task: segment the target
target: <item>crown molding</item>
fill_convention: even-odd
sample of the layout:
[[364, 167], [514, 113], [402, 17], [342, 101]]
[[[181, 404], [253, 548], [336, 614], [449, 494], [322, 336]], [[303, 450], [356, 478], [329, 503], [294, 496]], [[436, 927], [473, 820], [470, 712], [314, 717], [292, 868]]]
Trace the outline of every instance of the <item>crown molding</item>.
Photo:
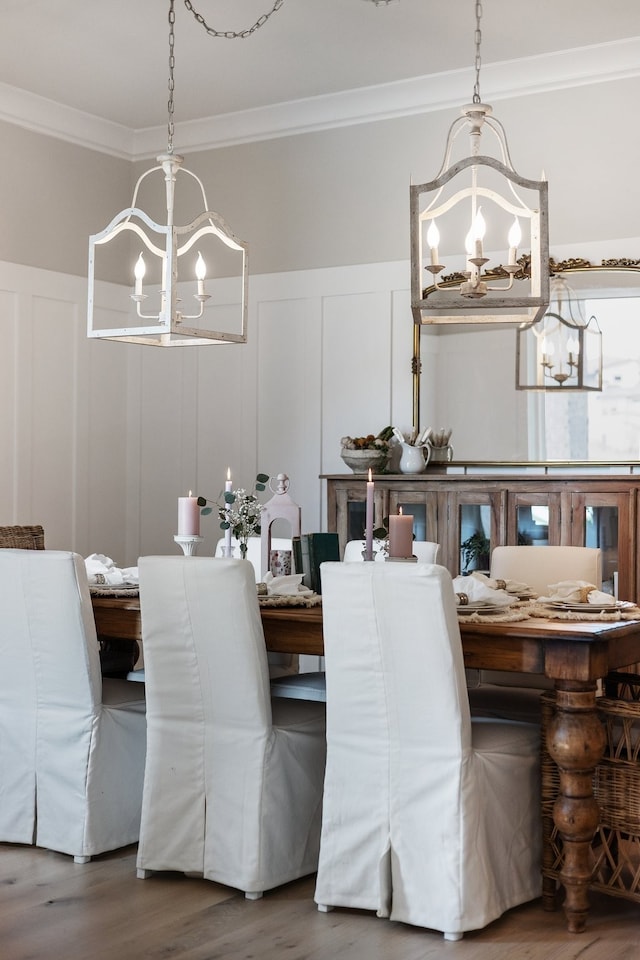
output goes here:
[[[460, 107], [469, 100], [471, 70], [463, 69], [361, 88], [175, 124], [174, 139], [182, 152], [199, 151]], [[525, 58], [482, 65], [482, 98], [488, 102], [640, 76], [640, 36]], [[131, 161], [154, 157], [165, 146], [166, 126], [158, 126], [134, 130], [13, 87], [0, 83], [0, 119], [72, 143]]]

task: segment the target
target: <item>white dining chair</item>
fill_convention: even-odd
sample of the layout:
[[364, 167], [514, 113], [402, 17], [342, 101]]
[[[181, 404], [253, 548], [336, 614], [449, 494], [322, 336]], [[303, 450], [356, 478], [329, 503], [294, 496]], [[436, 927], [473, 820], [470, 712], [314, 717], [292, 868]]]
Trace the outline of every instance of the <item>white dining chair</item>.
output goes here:
[[68, 854], [82, 864], [97, 854], [138, 842], [146, 740], [144, 688], [121, 679], [103, 679], [84, 558], [71, 552], [25, 549], [1, 549], [0, 558], [0, 674], [3, 689], [0, 698], [0, 841], [35, 845]]
[[[304, 676], [299, 673], [300, 667], [300, 660], [299, 655], [269, 652], [268, 659], [270, 677], [275, 680], [285, 679], [291, 676]], [[252, 565], [254, 572], [256, 583], [262, 581], [261, 563], [262, 559], [261, 553], [262, 547], [261, 537], [248, 537], [247, 544], [248, 548], [246, 558]], [[283, 538], [272, 538], [270, 547], [274, 550], [292, 550], [292, 539]], [[225, 538], [220, 538], [217, 543], [214, 555], [220, 558], [224, 557], [223, 549], [225, 545]], [[231, 544], [234, 549], [234, 555], [236, 559], [240, 558], [239, 543], [236, 539], [232, 537]], [[287, 696], [283, 691], [282, 696]]]
[[[498, 546], [492, 551], [490, 574], [493, 579], [512, 580], [526, 584], [537, 594], [542, 596], [548, 593], [550, 585], [565, 580], [581, 580], [592, 584], [600, 590], [602, 582], [602, 557], [600, 548], [552, 545], [536, 547], [528, 546]], [[542, 710], [541, 695], [544, 690], [553, 689], [553, 681], [544, 676], [527, 673], [480, 670], [466, 672], [471, 710], [475, 716], [495, 716], [540, 723]]]
[[264, 637], [254, 579], [250, 566], [243, 560], [172, 556], [139, 558], [142, 629], [146, 668], [148, 739], [137, 868], [139, 877], [166, 870], [192, 873], [244, 891], [249, 899], [259, 898], [264, 891], [316, 871], [325, 755], [324, 704], [271, 698]]
[[600, 590], [602, 583], [602, 555], [600, 549], [576, 546], [499, 546], [495, 547], [491, 554], [490, 576], [497, 579], [512, 580], [527, 584], [538, 595], [548, 595], [550, 585], [565, 580], [581, 580], [591, 583]]
[[465, 931], [482, 928], [510, 908], [540, 896], [541, 827], [539, 809], [539, 728], [533, 725], [491, 719], [470, 720], [461, 645], [450, 573], [442, 566], [422, 564], [323, 564], [323, 610], [327, 687], [327, 751], [321, 843], [315, 898], [321, 910], [341, 906], [376, 911], [378, 916], [442, 931], [447, 939], [459, 939]]
[[[421, 562], [437, 563], [439, 552], [439, 544], [434, 542], [413, 540], [412, 554]], [[363, 554], [365, 547], [365, 540], [351, 540], [346, 543], [343, 558], [344, 562], [361, 561], [364, 559]], [[375, 554], [374, 561], [385, 561], [386, 556], [382, 551], [378, 549]]]

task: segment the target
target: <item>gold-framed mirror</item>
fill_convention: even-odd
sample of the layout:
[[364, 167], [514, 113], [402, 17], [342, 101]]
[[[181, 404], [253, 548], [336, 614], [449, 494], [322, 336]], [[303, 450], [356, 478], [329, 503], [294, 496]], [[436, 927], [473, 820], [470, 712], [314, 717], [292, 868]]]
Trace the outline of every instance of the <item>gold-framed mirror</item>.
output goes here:
[[[572, 397], [552, 398], [543, 390], [533, 398], [525, 391], [516, 396], [515, 367], [517, 325], [469, 325], [429, 327], [413, 324], [412, 407], [414, 428], [444, 424], [453, 429], [452, 442], [456, 462], [585, 462], [640, 461], [640, 262], [640, 258], [608, 258], [596, 263], [579, 256], [550, 260], [550, 274], [565, 277], [579, 298], [585, 301], [588, 315], [595, 314], [603, 329], [604, 377], [603, 397], [594, 404], [579, 390]], [[580, 436], [571, 438], [564, 449], [555, 427], [570, 421], [580, 425]], [[613, 442], [613, 432], [627, 434], [623, 445]], [[585, 434], [585, 424], [593, 424], [592, 436]], [[602, 441], [593, 431], [603, 429]], [[565, 426], [567, 438], [571, 431]]]

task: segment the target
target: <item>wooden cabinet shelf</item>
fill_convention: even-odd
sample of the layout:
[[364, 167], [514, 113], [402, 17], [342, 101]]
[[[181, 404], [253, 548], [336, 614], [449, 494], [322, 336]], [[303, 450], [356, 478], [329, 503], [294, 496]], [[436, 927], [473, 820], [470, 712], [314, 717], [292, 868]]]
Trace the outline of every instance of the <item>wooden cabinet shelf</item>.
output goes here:
[[[615, 573], [618, 580], [618, 594], [621, 599], [637, 601], [640, 597], [639, 571], [636, 559], [640, 540], [639, 509], [640, 475], [609, 476], [505, 474], [477, 475], [427, 472], [418, 476], [382, 475], [375, 477], [375, 525], [380, 526], [384, 518], [400, 509], [413, 515], [415, 539], [440, 542], [440, 561], [455, 576], [465, 571], [463, 543], [476, 533], [487, 540], [489, 549], [502, 544], [526, 544], [534, 547], [550, 544], [600, 547], [603, 557], [603, 579], [606, 589], [612, 590]], [[348, 539], [361, 539], [364, 535], [364, 510], [366, 495], [366, 475], [330, 475], [323, 477], [327, 483], [327, 530], [338, 533], [341, 551]]]

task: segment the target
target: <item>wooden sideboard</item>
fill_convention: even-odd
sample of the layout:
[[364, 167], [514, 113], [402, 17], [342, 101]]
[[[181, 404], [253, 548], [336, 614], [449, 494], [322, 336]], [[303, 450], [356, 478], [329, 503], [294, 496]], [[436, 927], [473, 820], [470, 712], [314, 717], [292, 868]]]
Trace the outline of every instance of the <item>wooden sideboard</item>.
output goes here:
[[[640, 597], [639, 568], [637, 557], [640, 540], [640, 475], [523, 473], [492, 472], [473, 474], [430, 470], [420, 475], [375, 475], [375, 523], [378, 527], [390, 513], [413, 513], [415, 538], [440, 542], [440, 561], [454, 576], [471, 568], [463, 563], [462, 544], [477, 531], [487, 538], [489, 550], [498, 545], [525, 543], [533, 545], [551, 544], [601, 547], [603, 556], [603, 582], [612, 589], [614, 572], [618, 578], [618, 595], [621, 599], [638, 601]], [[361, 539], [364, 535], [364, 513], [366, 494], [366, 475], [324, 475], [327, 485], [327, 529], [338, 533], [341, 550], [348, 539]]]

